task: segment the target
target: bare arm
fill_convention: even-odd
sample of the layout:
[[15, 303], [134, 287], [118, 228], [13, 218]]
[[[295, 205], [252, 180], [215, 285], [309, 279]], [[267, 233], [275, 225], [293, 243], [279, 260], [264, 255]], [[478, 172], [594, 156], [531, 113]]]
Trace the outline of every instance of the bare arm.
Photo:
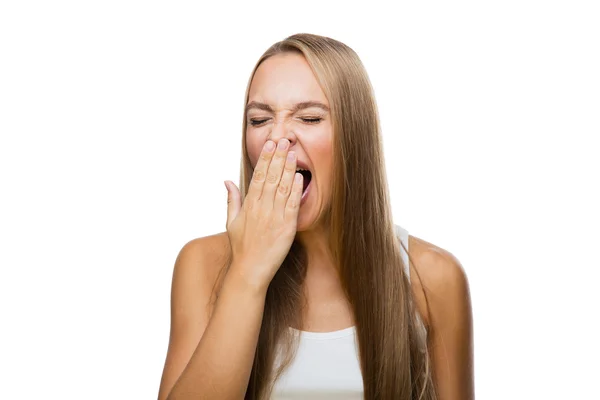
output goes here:
[[246, 391], [254, 357], [263, 314], [266, 289], [252, 286], [241, 276], [237, 274], [238, 268], [233, 264], [225, 279], [212, 316], [201, 339], [190, 360], [168, 396], [167, 400], [204, 399], [243, 399]]
[[202, 264], [187, 259], [183, 251], [176, 265], [173, 279], [171, 340], [158, 400], [213, 399], [223, 400], [244, 398], [250, 377], [263, 315], [267, 288], [290, 248], [296, 233], [299, 206], [303, 188], [302, 175], [296, 172], [296, 158], [293, 152], [288, 153], [289, 141], [285, 138], [280, 140], [277, 152], [272, 141], [267, 142], [258, 161], [243, 206], [240, 191], [232, 182], [226, 182], [228, 193], [228, 209], [227, 232], [233, 262], [225, 276], [218, 299], [209, 322], [206, 310], [202, 308], [210, 297], [207, 282], [211, 281], [205, 272], [211, 270], [209, 261]]
[[[232, 274], [228, 274], [221, 290], [221, 296], [210, 313], [209, 302], [218, 271], [223, 262], [222, 254], [226, 249], [227, 238], [219, 234], [190, 241], [181, 250], [175, 263], [171, 291], [171, 327], [168, 350], [159, 390], [158, 399], [177, 398], [177, 394], [202, 390], [202, 382], [197, 379], [212, 374], [227, 374], [224, 370], [211, 368], [211, 359], [216, 353], [210, 343], [217, 337], [221, 337], [226, 348], [215, 363], [231, 362], [238, 366], [245, 364], [239, 357], [245, 358], [244, 351], [239, 351], [239, 347], [250, 346], [248, 351], [253, 353], [256, 342], [252, 338], [256, 330], [255, 325], [260, 324], [263, 304], [258, 290], [253, 290], [241, 280], [234, 279], [235, 266], [230, 267]], [[227, 344], [237, 332], [234, 345], [228, 347]], [[210, 314], [217, 318], [208, 327]], [[231, 376], [242, 377], [236, 368]], [[205, 332], [209, 332], [211, 339], [203, 339]], [[207, 355], [205, 363], [196, 360]], [[206, 351], [200, 349], [200, 343], [210, 350]], [[219, 335], [219, 328], [224, 329], [226, 334]], [[207, 392], [198, 398], [210, 398]], [[210, 390], [219, 390], [217, 383]], [[189, 383], [194, 385], [191, 390], [186, 388]], [[228, 328], [223, 324], [228, 319]], [[232, 313], [233, 317], [227, 317], [227, 313]], [[248, 322], [248, 327], [241, 326]], [[202, 371], [196, 373], [197, 368]], [[242, 318], [237, 316], [243, 313]]]
[[435, 384], [438, 392], [439, 400], [474, 400], [473, 353], [473, 336], [471, 303], [467, 278], [459, 261], [450, 253], [442, 251], [431, 257], [431, 265], [429, 277], [429, 282], [425, 281], [429, 287], [431, 338], [431, 349], [433, 361]]

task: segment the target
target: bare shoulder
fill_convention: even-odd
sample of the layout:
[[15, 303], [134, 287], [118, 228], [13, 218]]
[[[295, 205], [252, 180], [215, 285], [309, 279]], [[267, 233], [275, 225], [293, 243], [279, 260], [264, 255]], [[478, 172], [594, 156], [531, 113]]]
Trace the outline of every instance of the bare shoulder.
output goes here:
[[203, 334], [211, 314], [213, 288], [220, 271], [226, 262], [229, 245], [227, 232], [194, 239], [184, 244], [177, 256], [173, 270], [171, 290], [171, 322], [169, 343], [162, 377], [159, 390], [159, 400], [164, 400], [189, 361]]
[[444, 314], [448, 312], [454, 313], [464, 309], [470, 303], [469, 284], [464, 268], [458, 259], [449, 251], [417, 237], [409, 236], [409, 253], [412, 261], [411, 270], [411, 282], [419, 310], [427, 326], [431, 328], [434, 318], [433, 314]]
[[183, 246], [178, 255], [175, 264], [175, 269], [188, 269], [195, 273], [202, 274], [205, 279], [217, 273], [221, 264], [225, 261], [229, 248], [229, 244], [228, 237], [226, 232], [219, 233], [194, 239], [189, 241]]
[[428, 345], [432, 359], [435, 385], [440, 399], [474, 399], [473, 358], [473, 331], [471, 301], [468, 280], [462, 265], [456, 257], [448, 251], [419, 238], [409, 237], [409, 252], [412, 257], [421, 293], [426, 293], [426, 304], [423, 297], [415, 294], [416, 301], [420, 311], [425, 307], [427, 314]]
[[226, 232], [222, 232], [211, 235], [193, 239], [187, 242], [182, 248], [177, 258], [190, 256], [196, 258], [219, 258], [228, 248], [228, 238]]
[[417, 305], [420, 313], [426, 312], [428, 336], [428, 347], [432, 355], [433, 373], [436, 389], [440, 399], [459, 399], [470, 400], [474, 399], [473, 360], [473, 331], [471, 301], [468, 280], [462, 265], [456, 257], [448, 251], [416, 237], [409, 237], [409, 252], [414, 264], [411, 268], [411, 275], [417, 279], [411, 279]]

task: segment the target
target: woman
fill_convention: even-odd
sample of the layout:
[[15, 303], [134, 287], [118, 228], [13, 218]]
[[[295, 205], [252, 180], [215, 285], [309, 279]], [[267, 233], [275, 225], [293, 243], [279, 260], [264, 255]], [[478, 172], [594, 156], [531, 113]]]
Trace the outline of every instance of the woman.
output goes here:
[[420, 399], [463, 400], [473, 398], [471, 309], [467, 280], [459, 263], [449, 252], [410, 235], [392, 221], [376, 104], [367, 74], [356, 53], [340, 42], [318, 35], [296, 34], [272, 46], [259, 60], [248, 83], [243, 129], [243, 156], [240, 191], [231, 181], [226, 182], [228, 194], [227, 232], [192, 240], [183, 247], [175, 263], [173, 279], [171, 335], [158, 400], [203, 399]]

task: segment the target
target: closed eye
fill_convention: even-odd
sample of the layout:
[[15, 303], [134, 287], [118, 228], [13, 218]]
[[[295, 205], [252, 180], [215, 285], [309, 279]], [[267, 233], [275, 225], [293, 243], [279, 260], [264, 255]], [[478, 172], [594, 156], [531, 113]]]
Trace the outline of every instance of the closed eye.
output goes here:
[[304, 122], [311, 123], [317, 123], [321, 121], [323, 119], [321, 118], [301, 118]]
[[265, 122], [266, 121], [268, 120], [265, 119], [263, 120], [251, 120], [250, 123], [252, 126], [256, 126], [261, 124]]
[[[317, 118], [300, 118], [303, 122], [311, 124], [316, 124], [318, 123], [323, 119], [319, 117]], [[262, 124], [268, 120], [269, 119], [261, 119], [259, 120], [257, 119], [253, 119], [249, 121], [252, 126], [257, 126]]]

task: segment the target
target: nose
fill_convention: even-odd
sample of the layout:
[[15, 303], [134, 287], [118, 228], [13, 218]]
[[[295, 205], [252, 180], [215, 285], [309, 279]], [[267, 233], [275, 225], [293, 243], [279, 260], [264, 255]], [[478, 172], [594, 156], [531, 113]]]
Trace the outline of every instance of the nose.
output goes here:
[[270, 133], [268, 138], [277, 144], [278, 144], [280, 140], [284, 138], [288, 140], [290, 143], [289, 149], [293, 147], [296, 141], [296, 136], [292, 131], [290, 127], [286, 126], [286, 122], [277, 122], [272, 125], [272, 129]]

